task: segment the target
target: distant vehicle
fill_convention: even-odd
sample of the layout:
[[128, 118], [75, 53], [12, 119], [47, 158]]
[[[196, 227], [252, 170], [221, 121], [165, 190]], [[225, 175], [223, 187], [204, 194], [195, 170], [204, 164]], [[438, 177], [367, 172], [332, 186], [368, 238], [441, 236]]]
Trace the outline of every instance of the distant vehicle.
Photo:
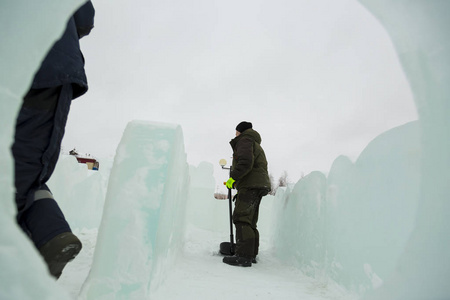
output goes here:
[[77, 153], [75, 148], [69, 152], [69, 154], [75, 156], [78, 162], [79, 163], [83, 163], [87, 165], [88, 169], [93, 170], [99, 170], [99, 163], [96, 159], [91, 157], [81, 156]]

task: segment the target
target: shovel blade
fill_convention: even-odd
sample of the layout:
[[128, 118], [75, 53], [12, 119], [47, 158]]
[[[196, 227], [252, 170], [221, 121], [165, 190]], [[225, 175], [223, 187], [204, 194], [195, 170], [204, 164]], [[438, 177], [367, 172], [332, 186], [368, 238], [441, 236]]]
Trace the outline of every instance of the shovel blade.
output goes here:
[[220, 253], [223, 255], [227, 255], [231, 256], [234, 255], [234, 245], [233, 245], [229, 242], [222, 242], [220, 245]]

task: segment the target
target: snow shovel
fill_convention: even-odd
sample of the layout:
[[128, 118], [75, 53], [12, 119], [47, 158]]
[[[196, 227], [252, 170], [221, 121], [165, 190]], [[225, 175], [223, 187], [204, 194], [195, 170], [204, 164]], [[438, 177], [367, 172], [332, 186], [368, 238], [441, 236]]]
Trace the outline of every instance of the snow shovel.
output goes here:
[[[222, 255], [227, 255], [231, 256], [234, 255], [235, 251], [235, 247], [233, 231], [232, 212], [232, 194], [231, 189], [228, 189], [229, 210], [230, 228], [230, 242], [222, 242], [220, 245], [220, 250], [219, 250]], [[220, 166], [221, 164], [222, 169], [229, 169], [230, 171], [230, 177], [231, 175], [231, 166], [228, 168], [225, 167], [226, 163], [227, 163], [225, 159], [221, 159], [219, 162]]]

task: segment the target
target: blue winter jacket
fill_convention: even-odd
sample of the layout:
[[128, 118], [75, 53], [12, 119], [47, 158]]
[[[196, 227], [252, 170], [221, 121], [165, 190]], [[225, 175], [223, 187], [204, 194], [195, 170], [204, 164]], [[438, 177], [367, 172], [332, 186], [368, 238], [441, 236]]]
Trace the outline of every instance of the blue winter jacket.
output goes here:
[[84, 68], [84, 58], [80, 49], [79, 39], [88, 34], [94, 26], [94, 19], [95, 11], [91, 1], [88, 1], [76, 11], [74, 15], [69, 20], [65, 31], [61, 38], [54, 44], [43, 61], [40, 68], [34, 78], [31, 88], [36, 89], [53, 87], [66, 84], [71, 83], [73, 87], [73, 99], [74, 99], [84, 94], [88, 88], [87, 80]]

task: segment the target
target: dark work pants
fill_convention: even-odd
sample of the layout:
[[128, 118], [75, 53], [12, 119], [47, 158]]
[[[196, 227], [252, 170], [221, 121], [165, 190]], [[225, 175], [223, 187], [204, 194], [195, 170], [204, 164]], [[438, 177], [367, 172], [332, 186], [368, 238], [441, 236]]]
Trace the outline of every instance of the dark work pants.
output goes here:
[[237, 196], [236, 203], [233, 214], [233, 222], [236, 228], [236, 245], [235, 254], [238, 256], [250, 258], [254, 257], [258, 254], [259, 244], [259, 232], [257, 229], [257, 225], [259, 213], [259, 208], [262, 197], [267, 194], [267, 190], [255, 189], [247, 189], [245, 190], [239, 190]]
[[40, 89], [31, 89], [24, 98], [23, 103], [18, 115], [14, 140], [12, 150], [15, 166], [16, 203], [18, 211], [17, 220], [22, 229], [27, 233], [38, 248], [57, 235], [71, 230], [63, 214], [46, 184], [53, 172], [58, 159], [62, 140], [73, 94], [71, 83], [59, 87]]

